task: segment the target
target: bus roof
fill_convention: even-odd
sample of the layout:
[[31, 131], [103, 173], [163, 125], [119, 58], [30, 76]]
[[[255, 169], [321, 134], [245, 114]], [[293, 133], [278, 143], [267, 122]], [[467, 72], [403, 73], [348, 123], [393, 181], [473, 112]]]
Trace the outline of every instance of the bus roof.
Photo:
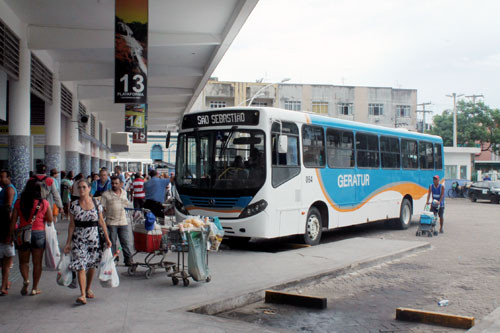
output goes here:
[[251, 110], [260, 111], [265, 114], [269, 118], [285, 119], [289, 121], [293, 121], [299, 123], [304, 123], [313, 125], [332, 126], [350, 130], [375, 132], [379, 134], [392, 135], [408, 138], [421, 139], [427, 139], [436, 142], [442, 142], [442, 138], [438, 136], [416, 132], [401, 128], [393, 128], [354, 121], [326, 116], [306, 111], [295, 111], [271, 107], [228, 107], [226, 108], [220, 108], [196, 111], [187, 114], [187, 115], [192, 114], [214, 112], [218, 112], [226, 110], [230, 111], [239, 110]]

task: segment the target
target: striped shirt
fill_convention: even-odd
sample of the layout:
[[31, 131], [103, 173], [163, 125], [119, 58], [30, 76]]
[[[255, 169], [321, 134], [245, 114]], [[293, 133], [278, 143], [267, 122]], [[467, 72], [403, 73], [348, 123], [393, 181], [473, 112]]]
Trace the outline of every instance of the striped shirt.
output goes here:
[[144, 179], [140, 178], [136, 178], [133, 182], [133, 195], [134, 199], [144, 199], [145, 197], [144, 183]]

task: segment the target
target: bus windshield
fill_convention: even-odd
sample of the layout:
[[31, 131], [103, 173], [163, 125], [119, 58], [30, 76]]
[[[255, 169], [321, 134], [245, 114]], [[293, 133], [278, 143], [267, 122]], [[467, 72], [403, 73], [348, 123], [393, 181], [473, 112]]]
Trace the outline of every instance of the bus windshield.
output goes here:
[[230, 129], [225, 130], [197, 131], [179, 134], [178, 141], [176, 169], [176, 184], [179, 188], [186, 189], [207, 190], [211, 190], [222, 193], [231, 193], [249, 190], [257, 190], [264, 184], [266, 175], [265, 146], [265, 136], [262, 130], [240, 130], [234, 127]]

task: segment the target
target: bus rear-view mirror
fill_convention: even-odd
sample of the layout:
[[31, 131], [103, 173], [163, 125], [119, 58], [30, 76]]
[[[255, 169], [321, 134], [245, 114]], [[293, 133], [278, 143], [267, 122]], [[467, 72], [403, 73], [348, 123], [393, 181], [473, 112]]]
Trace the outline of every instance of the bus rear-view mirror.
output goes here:
[[288, 147], [288, 136], [284, 135], [280, 135], [279, 137], [278, 146], [278, 152], [281, 154], [287, 153]]

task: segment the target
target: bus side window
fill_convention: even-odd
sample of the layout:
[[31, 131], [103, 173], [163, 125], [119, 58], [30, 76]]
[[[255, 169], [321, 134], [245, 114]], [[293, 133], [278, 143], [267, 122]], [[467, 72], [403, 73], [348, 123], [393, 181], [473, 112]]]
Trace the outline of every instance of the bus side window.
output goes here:
[[413, 140], [403, 139], [401, 141], [401, 145], [402, 163], [403, 169], [417, 169], [418, 167], [418, 156], [417, 141]]
[[435, 144], [434, 147], [435, 165], [435, 169], [440, 170], [442, 170], [442, 148], [440, 144]]
[[349, 131], [337, 130], [338, 129], [327, 128], [327, 152], [328, 166], [331, 168], [350, 168], [354, 167], [354, 156], [353, 133]]
[[393, 137], [381, 136], [380, 139], [381, 154], [381, 158], [382, 168], [400, 168], [400, 147], [398, 138]]
[[325, 165], [324, 133], [323, 128], [315, 126], [304, 125], [302, 129], [303, 160], [304, 166], [309, 167], [324, 167]]
[[356, 133], [356, 141], [357, 163], [357, 167], [368, 168], [379, 168], [379, 153], [378, 136], [376, 135], [361, 133]]

